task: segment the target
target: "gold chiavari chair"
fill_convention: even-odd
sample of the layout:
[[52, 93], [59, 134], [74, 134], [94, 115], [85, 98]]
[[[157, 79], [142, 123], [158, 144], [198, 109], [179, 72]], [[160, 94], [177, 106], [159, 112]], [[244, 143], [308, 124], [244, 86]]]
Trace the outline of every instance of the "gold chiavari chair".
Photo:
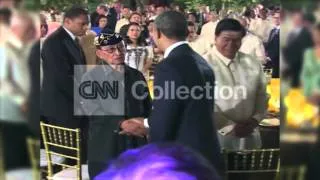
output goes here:
[[307, 169], [308, 168], [304, 165], [300, 165], [296, 166], [293, 166], [281, 167], [281, 171], [278, 176], [277, 180], [303, 180], [307, 179], [305, 177]]
[[40, 162], [40, 141], [41, 140], [37, 139], [31, 137], [28, 137], [27, 140], [27, 147], [31, 164], [32, 169], [33, 179], [38, 180], [40, 179]]
[[225, 160], [226, 172], [226, 180], [230, 174], [246, 174], [269, 173], [275, 173], [275, 175], [279, 173], [280, 163], [280, 156], [279, 149], [257, 149], [253, 150], [223, 150], [224, 160]]
[[[81, 165], [81, 155], [80, 140], [81, 142], [80, 135], [80, 129], [73, 129], [56, 126], [40, 122], [41, 132], [43, 138], [46, 154], [48, 165], [48, 179], [59, 180], [72, 180], [70, 179], [82, 180], [89, 179], [88, 170], [87, 165]], [[65, 163], [53, 162], [52, 159], [53, 154], [54, 155], [63, 157], [67, 160], [74, 160], [76, 165], [72, 165]], [[61, 166], [62, 170], [59, 172], [54, 174], [53, 169], [53, 164], [56, 165]], [[56, 148], [63, 150], [70, 151], [70, 153], [63, 154], [60, 152], [56, 152]]]

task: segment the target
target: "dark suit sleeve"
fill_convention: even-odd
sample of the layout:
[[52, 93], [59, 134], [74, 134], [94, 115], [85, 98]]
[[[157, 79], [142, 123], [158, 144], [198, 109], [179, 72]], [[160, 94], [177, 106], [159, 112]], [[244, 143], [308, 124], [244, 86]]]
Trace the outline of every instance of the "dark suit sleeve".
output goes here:
[[[180, 123], [178, 122], [179, 116], [183, 102], [177, 98], [171, 98], [166, 91], [170, 91], [170, 87], [165, 87], [165, 84], [174, 84], [175, 89], [182, 85], [181, 79], [175, 70], [171, 67], [167, 65], [163, 66], [159, 64], [155, 70], [154, 93], [153, 109], [151, 117], [149, 120], [150, 131], [151, 141], [154, 142], [165, 141], [174, 139], [175, 135], [177, 132], [178, 127]], [[159, 91], [155, 90], [158, 88], [162, 90]], [[162, 97], [160, 96], [162, 93]]]
[[29, 59], [29, 65], [31, 81], [31, 88], [30, 93], [28, 99], [28, 109], [29, 107], [28, 118], [29, 126], [33, 133], [37, 136], [41, 135], [40, 134], [39, 120], [40, 116], [39, 106], [40, 98], [40, 41], [38, 41], [33, 47], [30, 54]]
[[143, 117], [146, 118], [150, 116], [151, 110], [151, 106], [152, 106], [151, 104], [152, 102], [149, 90], [148, 85], [145, 79], [145, 78], [142, 73], [141, 74], [139, 71], [138, 76], [139, 81], [143, 81], [143, 82], [145, 85], [143, 87], [139, 88], [139, 95], [142, 95], [147, 94], [147, 96], [142, 100], [143, 102], [142, 104], [143, 108], [142, 106], [143, 112]]
[[68, 59], [67, 58], [66, 54], [62, 54], [66, 51], [62, 49], [62, 45], [58, 43], [54, 42], [49, 42], [45, 43], [42, 50], [41, 55], [43, 62], [43, 66], [44, 72], [47, 71], [46, 74], [47, 74], [53, 78], [55, 84], [68, 98], [72, 99], [73, 97], [73, 90], [74, 80], [73, 76], [74, 72], [73, 66], [70, 64]]

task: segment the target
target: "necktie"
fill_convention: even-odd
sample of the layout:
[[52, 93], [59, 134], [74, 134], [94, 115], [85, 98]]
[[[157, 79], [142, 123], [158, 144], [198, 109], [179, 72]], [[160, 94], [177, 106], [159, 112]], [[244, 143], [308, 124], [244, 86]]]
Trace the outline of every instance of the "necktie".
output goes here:
[[273, 41], [273, 39], [278, 33], [278, 29], [276, 28], [274, 28], [271, 33], [269, 40], [269, 43], [272, 39]]
[[76, 45], [79, 50], [82, 50], [80, 43], [79, 38], [76, 37], [75, 40], [74, 40]]

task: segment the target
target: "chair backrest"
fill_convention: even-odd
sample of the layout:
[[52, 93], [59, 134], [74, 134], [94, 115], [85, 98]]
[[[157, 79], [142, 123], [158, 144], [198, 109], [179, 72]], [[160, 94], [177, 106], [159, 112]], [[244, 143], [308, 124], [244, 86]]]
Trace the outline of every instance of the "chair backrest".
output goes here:
[[29, 155], [30, 161], [32, 167], [33, 175], [34, 179], [40, 179], [40, 141], [41, 140], [30, 137], [27, 137], [27, 147]]
[[307, 169], [306, 165], [299, 165], [297, 166], [287, 166], [281, 167], [281, 173], [279, 173], [279, 179], [284, 180], [304, 180], [307, 178], [305, 177]]
[[[48, 165], [48, 179], [52, 178], [53, 174], [53, 164], [61, 166], [63, 168], [72, 168], [76, 170], [77, 174], [77, 180], [81, 180], [81, 158], [80, 153], [81, 155], [80, 149], [81, 151], [80, 144], [80, 129], [73, 129], [47, 124], [40, 121], [41, 133], [43, 138], [46, 154]], [[75, 161], [77, 165], [71, 165], [64, 163], [52, 162], [52, 155], [63, 157], [67, 160]]]
[[277, 173], [279, 172], [280, 162], [280, 156], [279, 149], [258, 149], [254, 150], [223, 150], [226, 168], [226, 173], [227, 177], [229, 173], [265, 173], [272, 172]]

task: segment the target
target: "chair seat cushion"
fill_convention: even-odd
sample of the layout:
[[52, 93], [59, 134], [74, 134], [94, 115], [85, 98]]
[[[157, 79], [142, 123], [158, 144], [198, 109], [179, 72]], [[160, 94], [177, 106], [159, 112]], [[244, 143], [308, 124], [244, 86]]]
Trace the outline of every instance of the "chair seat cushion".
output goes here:
[[[54, 173], [53, 180], [75, 180], [77, 177], [76, 169], [71, 168], [67, 168], [63, 170], [55, 174]], [[86, 164], [81, 166], [82, 174], [82, 180], [89, 180], [88, 165]]]

